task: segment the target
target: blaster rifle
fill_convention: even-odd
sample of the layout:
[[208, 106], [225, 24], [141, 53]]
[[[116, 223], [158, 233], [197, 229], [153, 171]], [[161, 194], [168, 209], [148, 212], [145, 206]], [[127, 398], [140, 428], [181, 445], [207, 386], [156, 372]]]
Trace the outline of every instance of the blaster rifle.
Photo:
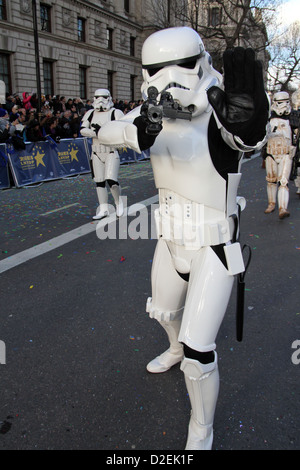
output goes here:
[[148, 99], [142, 106], [141, 110], [141, 114], [150, 122], [146, 129], [146, 133], [152, 135], [156, 135], [160, 132], [161, 128], [161, 124], [163, 117], [174, 119], [180, 119], [191, 120], [192, 116], [192, 111], [183, 111], [179, 104], [175, 102], [170, 92], [165, 91], [161, 93], [160, 101], [157, 100], [158, 94], [158, 90], [154, 87], [148, 87]]

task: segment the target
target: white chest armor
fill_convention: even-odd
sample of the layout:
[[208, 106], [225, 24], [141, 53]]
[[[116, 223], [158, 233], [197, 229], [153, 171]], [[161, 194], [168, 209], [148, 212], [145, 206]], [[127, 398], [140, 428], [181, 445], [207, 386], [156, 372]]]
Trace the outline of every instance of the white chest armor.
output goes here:
[[[92, 124], [97, 124], [101, 127], [108, 122], [111, 121], [111, 117], [113, 110], [114, 109], [109, 109], [111, 110], [103, 112], [96, 110], [95, 109], [92, 120]], [[100, 143], [97, 137], [93, 138], [92, 150], [96, 153], [104, 154], [109, 153], [111, 152], [111, 148], [108, 147], [101, 144]]]
[[112, 111], [113, 113], [114, 109], [110, 109], [109, 111], [102, 111], [94, 110], [94, 111], [92, 119], [92, 123], [97, 124], [98, 124], [101, 126], [110, 121], [111, 121]]
[[289, 120], [275, 117], [276, 118], [271, 118], [270, 122], [271, 126], [271, 132], [268, 139], [267, 149], [267, 153], [273, 156], [273, 157], [287, 155], [290, 153], [290, 149], [292, 144], [292, 135]]
[[[88, 120], [89, 116], [93, 113], [92, 118], [90, 124], [97, 124], [101, 127], [106, 123], [111, 121], [112, 113], [115, 109], [111, 109], [105, 112], [96, 110], [92, 110], [92, 111], [87, 113], [84, 117], [83, 124], [85, 123], [89, 124]], [[111, 153], [111, 148], [101, 144], [99, 140], [96, 135], [88, 135], [90, 125], [88, 125], [86, 133], [83, 127], [80, 134], [93, 138], [92, 149], [94, 153], [101, 154]]]
[[168, 240], [191, 249], [198, 249], [202, 246], [216, 245], [230, 241], [235, 228], [234, 221], [231, 216], [238, 213], [237, 198], [237, 190], [241, 175], [240, 173], [229, 174], [228, 183], [222, 178], [213, 165], [209, 151], [207, 133], [211, 112], [207, 112], [189, 122], [178, 119], [177, 122], [164, 120], [162, 130], [151, 149], [151, 161], [154, 173], [155, 183], [159, 191], [160, 208], [155, 213], [158, 235]]

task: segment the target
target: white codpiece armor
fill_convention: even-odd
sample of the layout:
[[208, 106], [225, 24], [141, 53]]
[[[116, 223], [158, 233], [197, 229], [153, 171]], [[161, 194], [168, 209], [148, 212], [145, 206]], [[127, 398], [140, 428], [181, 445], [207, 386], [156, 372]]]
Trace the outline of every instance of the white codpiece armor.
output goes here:
[[122, 111], [114, 108], [111, 96], [109, 91], [105, 89], [97, 89], [95, 93], [93, 104], [94, 109], [87, 111], [83, 117], [80, 131], [82, 136], [92, 138], [92, 152], [91, 157], [93, 178], [96, 184], [96, 188], [99, 205], [97, 214], [93, 217], [96, 221], [109, 215], [108, 206], [108, 195], [106, 182], [109, 186], [116, 205], [116, 213], [119, 218], [123, 213], [123, 205], [121, 195], [121, 189], [118, 180], [120, 162], [118, 152], [110, 147], [102, 144], [97, 137], [97, 133], [104, 124], [112, 120], [119, 119], [124, 115]]
[[271, 131], [269, 135], [267, 146], [267, 153], [265, 166], [266, 168], [267, 193], [268, 199], [268, 206], [264, 213], [269, 214], [275, 210], [276, 204], [276, 198], [278, 198], [279, 216], [282, 219], [290, 215], [288, 210], [289, 194], [289, 190], [288, 183], [291, 171], [293, 158], [295, 153], [295, 147], [292, 146], [292, 132], [288, 117], [291, 111], [288, 92], [279, 92], [274, 94], [271, 108], [273, 112], [270, 119]]
[[97, 133], [102, 144], [129, 147], [140, 153], [149, 144], [155, 183], [159, 193], [159, 208], [155, 213], [158, 241], [153, 260], [151, 277], [152, 287], [152, 297], [148, 298], [146, 308], [151, 318], [156, 319], [165, 330], [169, 340], [169, 348], [146, 366], [150, 373], [163, 373], [180, 361], [190, 399], [192, 410], [186, 446], [187, 450], [211, 449], [213, 438], [213, 422], [219, 387], [219, 378], [215, 340], [226, 310], [231, 293], [235, 275], [245, 270], [239, 240], [239, 212], [245, 208], [245, 200], [236, 196], [241, 176], [239, 166], [243, 151], [261, 147], [265, 141], [263, 137], [258, 144], [246, 143], [239, 136], [227, 131], [218, 118], [209, 102], [206, 90], [211, 86], [222, 86], [222, 76], [211, 67], [210, 59], [198, 34], [188, 27], [165, 29], [155, 33], [145, 41], [142, 53], [144, 83], [142, 89], [145, 99], [150, 86], [155, 86], [160, 94], [167, 89], [184, 111], [190, 112], [190, 119], [162, 117], [162, 125], [152, 143], [149, 139], [150, 131], [143, 132], [146, 121], [142, 119], [144, 107], [135, 109], [116, 123], [108, 123]]

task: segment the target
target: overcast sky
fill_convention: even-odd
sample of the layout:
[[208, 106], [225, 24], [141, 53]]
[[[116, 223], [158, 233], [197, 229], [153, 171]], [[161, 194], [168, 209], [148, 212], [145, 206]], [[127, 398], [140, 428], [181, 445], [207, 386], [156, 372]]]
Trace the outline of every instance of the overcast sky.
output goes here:
[[282, 18], [282, 20], [285, 24], [289, 24], [292, 22], [296, 21], [300, 21], [300, 0], [288, 0], [280, 7], [280, 11], [279, 13]]

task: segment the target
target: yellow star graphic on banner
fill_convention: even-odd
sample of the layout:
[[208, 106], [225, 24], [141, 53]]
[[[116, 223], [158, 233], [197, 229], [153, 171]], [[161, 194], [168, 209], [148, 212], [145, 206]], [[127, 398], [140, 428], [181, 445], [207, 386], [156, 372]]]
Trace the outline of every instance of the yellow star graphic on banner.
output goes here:
[[33, 158], [35, 158], [37, 167], [41, 164], [41, 165], [46, 166], [43, 161], [43, 156], [44, 158], [45, 154], [43, 154], [38, 151], [35, 157]]
[[72, 151], [70, 153], [71, 157], [71, 161], [76, 160], [78, 162], [77, 154], [79, 150], [77, 148], [77, 150], [74, 148], [72, 148]]

